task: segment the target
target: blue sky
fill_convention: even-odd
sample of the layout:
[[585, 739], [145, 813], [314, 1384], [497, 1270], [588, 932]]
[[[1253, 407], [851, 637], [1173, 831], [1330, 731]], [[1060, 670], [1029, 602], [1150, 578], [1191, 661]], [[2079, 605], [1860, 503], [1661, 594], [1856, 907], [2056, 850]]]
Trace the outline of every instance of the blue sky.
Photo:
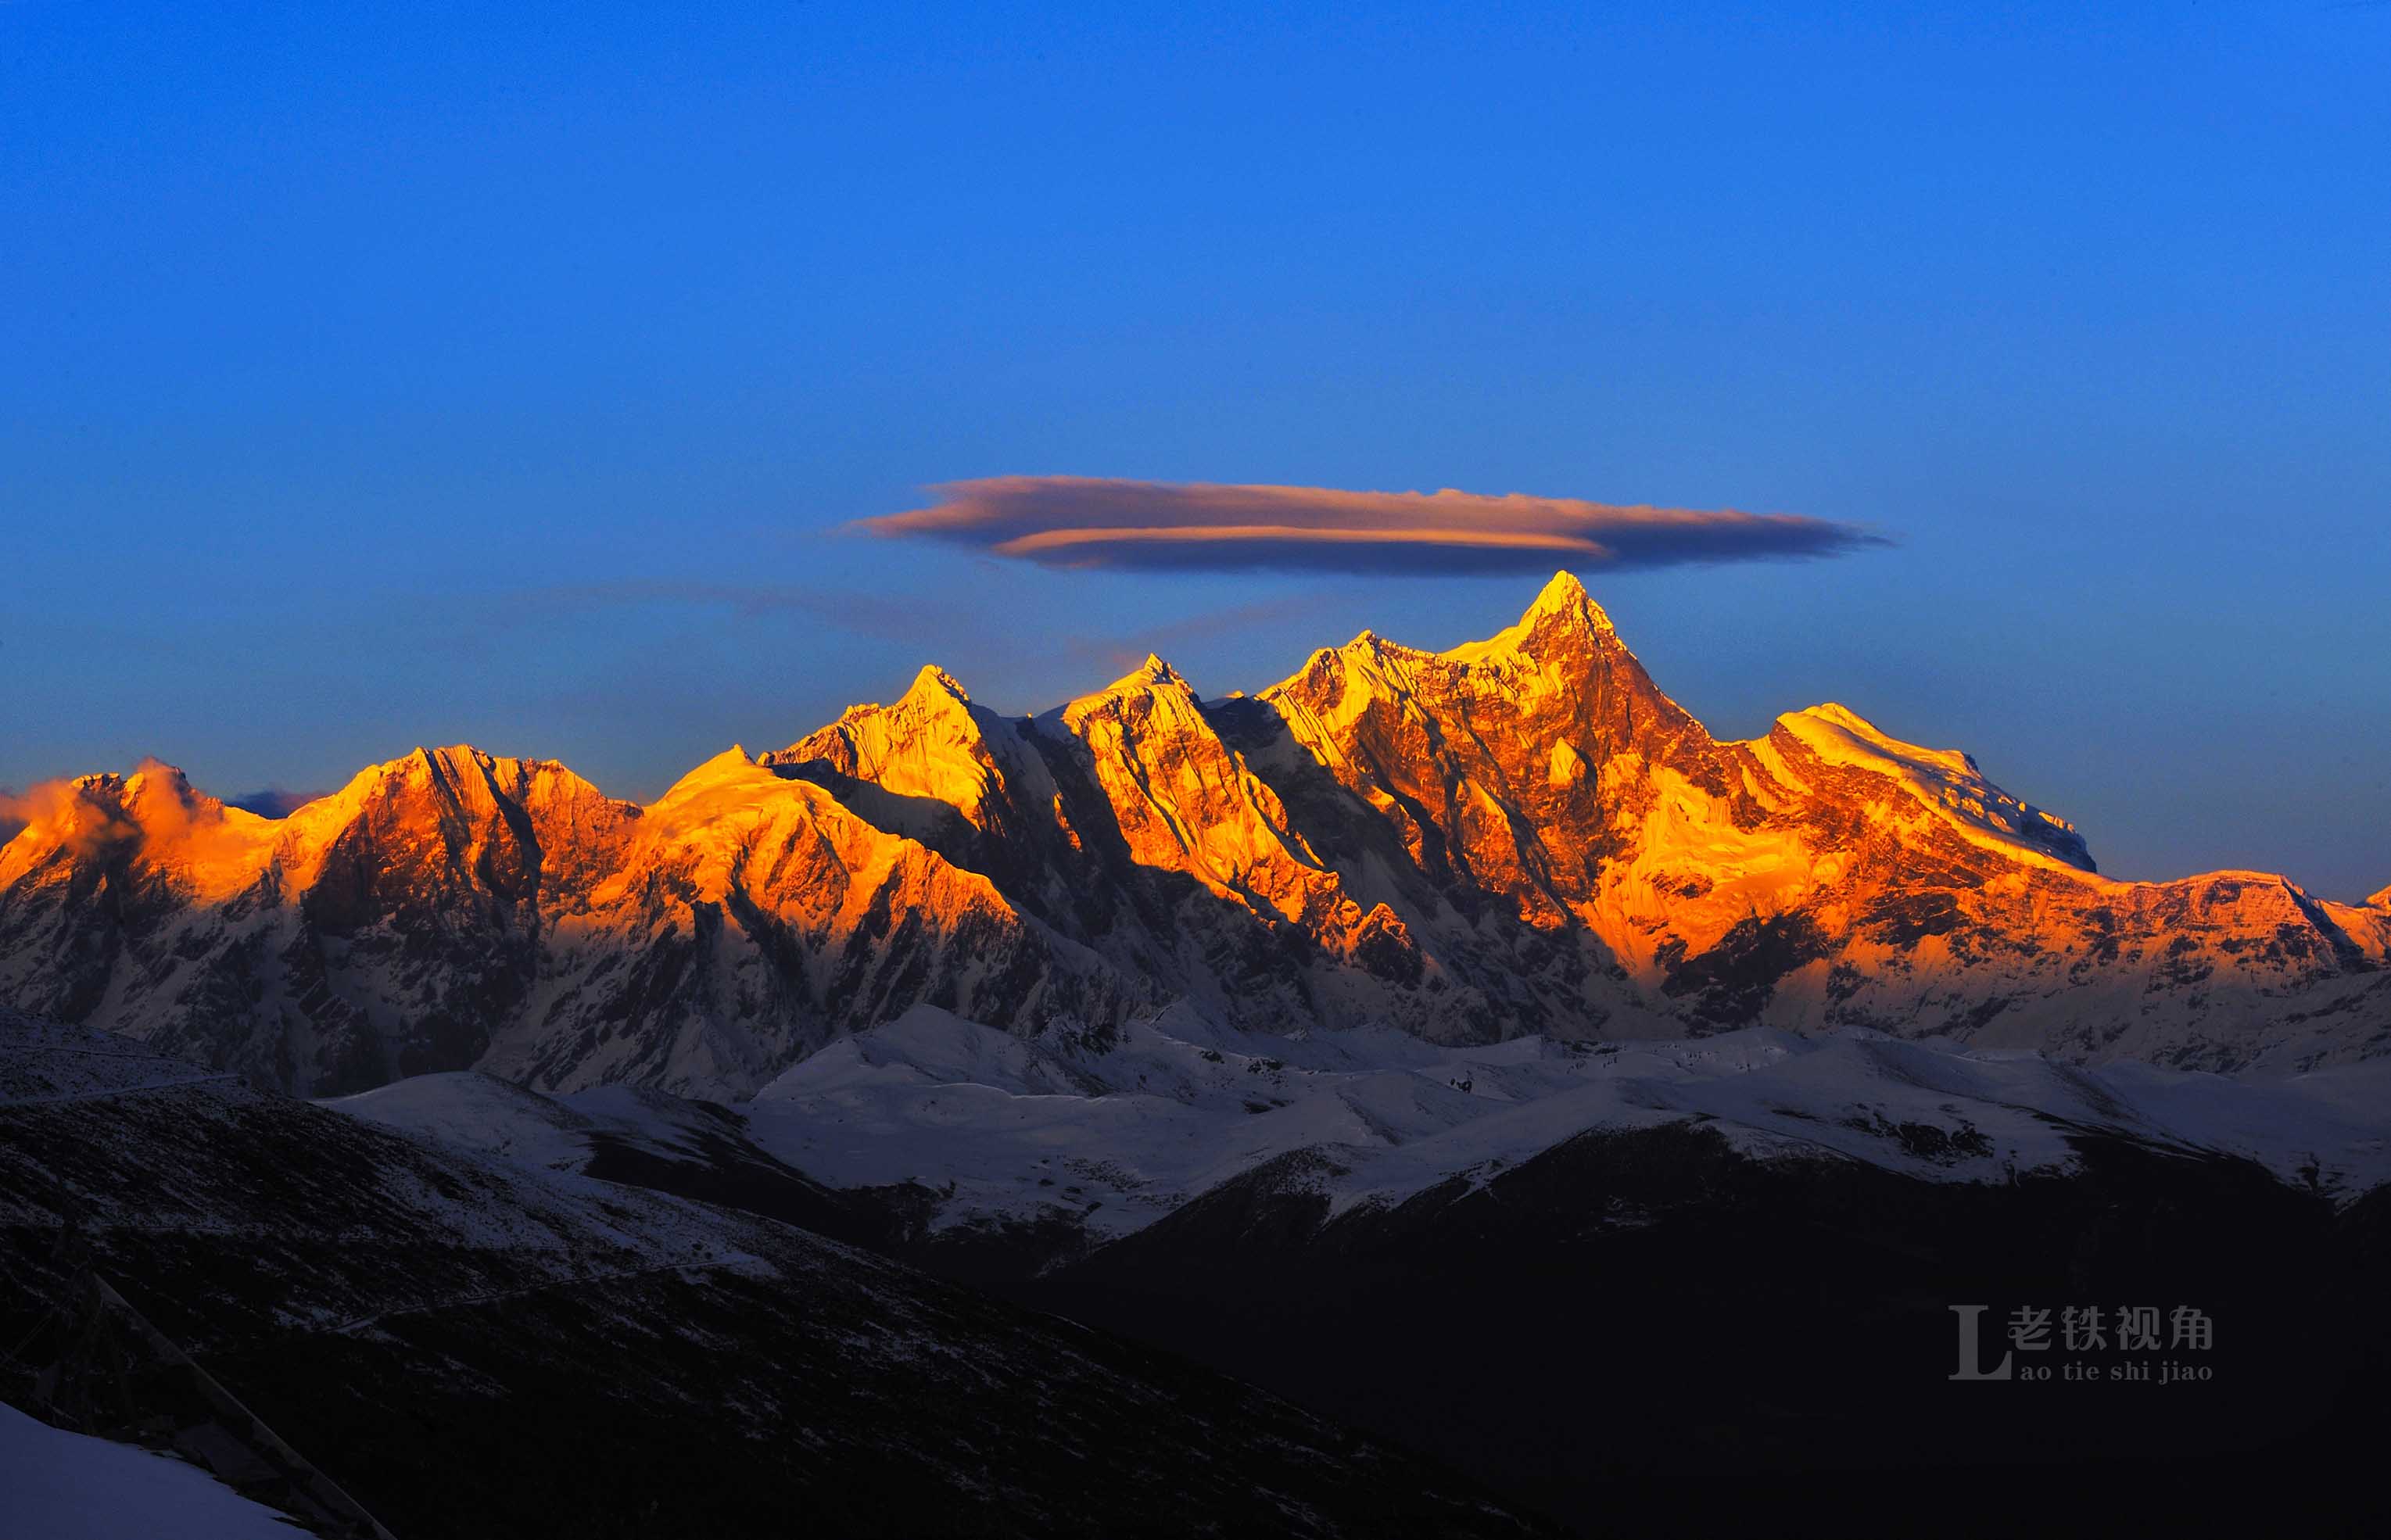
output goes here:
[[1777, 712], [1837, 698], [1906, 738], [1968, 748], [2007, 787], [2080, 822], [2105, 869], [2127, 876], [2256, 865], [2346, 899], [2391, 881], [2391, 6], [1891, 6], [1798, 17], [1769, 7], [1384, 8], [780, 6], [177, 6], [17, 0], [0, 11], [0, 510], [8, 555], [0, 785], [165, 757], [218, 792], [336, 784], [359, 764], [446, 740], [563, 759], [614, 792], [648, 796], [728, 742], [776, 746], [937, 660], [1000, 708], [1049, 706], [1157, 647], [1205, 692], [1262, 686], [1363, 628], [1435, 646], [1497, 629], [1539, 586], [1531, 577], [1062, 572], [845, 529], [971, 477], [1066, 475], [1500, 494], [1797, 514], [1879, 530], [1897, 544], [1822, 560], [1584, 575], [1662, 685], [1724, 735], [1758, 733]]

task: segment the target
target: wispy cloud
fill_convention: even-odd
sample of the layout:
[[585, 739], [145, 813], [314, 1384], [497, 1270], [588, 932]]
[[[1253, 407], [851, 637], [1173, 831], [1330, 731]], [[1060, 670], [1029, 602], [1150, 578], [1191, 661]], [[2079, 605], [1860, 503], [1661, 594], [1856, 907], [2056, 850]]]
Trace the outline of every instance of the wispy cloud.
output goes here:
[[945, 484], [934, 506], [858, 521], [860, 528], [885, 537], [931, 537], [1048, 566], [1164, 571], [1268, 569], [1338, 573], [1449, 575], [1629, 569], [1699, 563], [1826, 557], [1889, 542], [1856, 525], [1795, 515], [1661, 509], [1520, 495], [1351, 491], [1315, 487], [1157, 483], [1084, 477], [1007, 476]]

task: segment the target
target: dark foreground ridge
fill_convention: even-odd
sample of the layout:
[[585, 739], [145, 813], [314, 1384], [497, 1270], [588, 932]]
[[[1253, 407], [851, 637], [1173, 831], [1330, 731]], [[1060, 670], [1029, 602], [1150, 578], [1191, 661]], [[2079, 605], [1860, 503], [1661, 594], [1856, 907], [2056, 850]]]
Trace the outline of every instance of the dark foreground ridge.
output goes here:
[[[2072, 1158], [2048, 1166], [1986, 1164], [1992, 1085], [1925, 1119], [1846, 1106], [1874, 1160], [1810, 1150], [1755, 1158], [1706, 1116], [1583, 1131], [1506, 1166], [1454, 1177], [1406, 1198], [1340, 1203], [1363, 1148], [1299, 1147], [1216, 1184], [1140, 1231], [1108, 1242], [1048, 1212], [1012, 1223], [930, 1223], [945, 1195], [918, 1184], [837, 1192], [834, 1221], [925, 1270], [1175, 1352], [1458, 1467], [1527, 1508], [1565, 1517], [1583, 1534], [1770, 1530], [1794, 1513], [2050, 1529], [2169, 1512], [2189, 1520], [2222, 1495], [2256, 1493], [2277, 1508], [2362, 1499], [2385, 1420], [2375, 1391], [2385, 1361], [2385, 1195], [2331, 1179], [2328, 1162], [2274, 1168], [2190, 1142], [2103, 1096], [2104, 1081], [2062, 1075], [2085, 1118], [2029, 1113]], [[588, 1171], [807, 1220], [826, 1199], [753, 1139], [763, 1111], [645, 1098], [646, 1132], [595, 1135]], [[1952, 1383], [1959, 1354], [1953, 1304], [1984, 1305], [1984, 1362], [2051, 1366], [2055, 1382]], [[2080, 1355], [2059, 1339], [2056, 1314], [2066, 1305], [2099, 1307], [2108, 1341]], [[2010, 1353], [2006, 1328], [2019, 1305], [2052, 1311], [2051, 1348]], [[1803, 1128], [1857, 1088], [1832, 1079], [1776, 1110]], [[2119, 1312], [2133, 1305], [2163, 1313], [2156, 1350], [2121, 1352]], [[2178, 1346], [2165, 1315], [2192, 1307], [2212, 1324], [2208, 1346]], [[1871, 1059], [1933, 1078], [1915, 1054]], [[2207, 1377], [2165, 1384], [2169, 1363]], [[2147, 1383], [2110, 1375], [2147, 1365]]]
[[[1927, 1183], [1848, 1161], [1751, 1161], [1699, 1122], [1583, 1135], [1479, 1186], [1454, 1180], [1391, 1209], [1363, 1208], [1331, 1219], [1299, 1155], [1246, 1173], [1141, 1233], [1010, 1289], [1014, 1297], [1171, 1349], [1441, 1457], [1586, 1533], [1796, 1533], [1831, 1518], [1875, 1526], [2058, 1533], [2207, 1513], [2220, 1498], [2255, 1496], [2281, 1514], [2385, 1507], [2376, 1475], [2391, 1339], [2391, 1188], [2343, 1210], [2241, 1160], [2181, 1155], [2094, 1135], [2079, 1140], [2082, 1171], [1998, 1185]], [[2051, 1309], [2050, 1349], [2012, 1354], [2021, 1365], [2171, 1361], [2210, 1373], [2204, 1382], [1951, 1382], [1959, 1359], [1953, 1303], [1985, 1303], [1983, 1365], [2010, 1354], [2006, 1321], [2020, 1304]], [[2194, 1305], [2214, 1322], [2214, 1347], [2068, 1353], [2058, 1334], [2060, 1306], [2099, 1305], [2113, 1339], [2118, 1307]]]
[[[1402, 1200], [1335, 1207], [1338, 1152], [1302, 1148], [1244, 1171], [1122, 1239], [932, 1226], [926, 1188], [828, 1189], [764, 1150], [740, 1110], [651, 1096], [640, 1122], [592, 1127], [579, 1171], [525, 1166], [266, 1094], [74, 1029], [22, 1026], [0, 1065], [0, 1334], [14, 1342], [75, 1288], [73, 1251], [317, 1471], [400, 1535], [675, 1533], [1467, 1534], [1566, 1533], [1803, 1533], [1816, 1525], [2061, 1534], [2204, 1517], [2222, 1501], [2258, 1499], [2282, 1522], [2383, 1507], [2374, 1474], [2391, 1355], [2391, 1188], [2359, 1195], [2221, 1154], [2056, 1120], [2079, 1160], [2001, 1182], [1936, 1182], [1845, 1158], [1749, 1158], [1703, 1118], [1583, 1132], [1500, 1171], [1454, 1178]], [[2143, 1353], [2010, 1351], [2010, 1312], [2067, 1305], [2195, 1307], [2214, 1325], [2214, 1343]], [[1984, 1363], [2173, 1362], [2206, 1371], [2202, 1380], [1960, 1382], [1954, 1304], [1985, 1304]], [[116, 1408], [51, 1382], [53, 1416], [160, 1442], [160, 1417], [191, 1398], [138, 1393]], [[1920, 1122], [1890, 1131], [1932, 1157], [1949, 1132]], [[26, 1404], [29, 1364], [0, 1392]]]
[[[396, 1535], [1117, 1534], [1537, 1534], [1471, 1482], [1167, 1353], [1004, 1304], [770, 1220], [587, 1178], [507, 1165], [125, 1052], [98, 1035], [0, 1022], [0, 1343], [25, 1341], [94, 1274]], [[207, 1409], [140, 1402], [158, 1377], [140, 1367], [95, 1396], [49, 1376], [51, 1397], [93, 1430], [161, 1439]], [[2, 1394], [31, 1401], [45, 1365], [15, 1363]]]

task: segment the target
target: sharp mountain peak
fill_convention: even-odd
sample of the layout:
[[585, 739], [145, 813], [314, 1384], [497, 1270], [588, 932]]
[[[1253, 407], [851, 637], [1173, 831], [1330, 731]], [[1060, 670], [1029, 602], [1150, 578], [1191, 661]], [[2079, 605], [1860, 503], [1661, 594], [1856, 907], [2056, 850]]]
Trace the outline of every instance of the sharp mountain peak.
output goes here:
[[614, 1081], [743, 1094], [831, 1038], [928, 1003], [1027, 1033], [1055, 1018], [1109, 1027], [1170, 1002], [1273, 1031], [1383, 1025], [1436, 1040], [1682, 1034], [1757, 1021], [2223, 1068], [2364, 1056], [2391, 971], [2391, 888], [2362, 907], [2312, 900], [2275, 880], [2229, 874], [2128, 884], [2100, 877], [2074, 827], [1992, 784], [1965, 753], [1906, 744], [1832, 701], [1785, 714], [1762, 739], [1721, 743], [1657, 689], [1576, 578], [1560, 573], [1493, 638], [1433, 654], [1364, 636], [1234, 709], [1207, 708], [1162, 657], [1031, 723], [986, 711], [943, 668], [924, 667], [894, 706], [859, 706], [778, 753], [720, 752], [645, 809], [609, 799], [554, 761], [501, 759], [466, 744], [415, 749], [278, 822], [226, 809], [164, 766], [41, 787], [45, 815], [0, 849], [0, 1003], [109, 1026], [306, 1090], [350, 1089], [422, 1068], [477, 1066], [553, 1089]]
[[940, 702], [948, 700], [967, 705], [972, 701], [969, 693], [956, 677], [937, 664], [925, 664], [921, 668], [902, 698], [904, 702]]
[[1523, 615], [1523, 621], [1551, 615], [1580, 619], [1596, 628], [1607, 631], [1613, 628], [1608, 614], [1595, 601], [1580, 578], [1567, 570], [1560, 570], [1546, 583]]

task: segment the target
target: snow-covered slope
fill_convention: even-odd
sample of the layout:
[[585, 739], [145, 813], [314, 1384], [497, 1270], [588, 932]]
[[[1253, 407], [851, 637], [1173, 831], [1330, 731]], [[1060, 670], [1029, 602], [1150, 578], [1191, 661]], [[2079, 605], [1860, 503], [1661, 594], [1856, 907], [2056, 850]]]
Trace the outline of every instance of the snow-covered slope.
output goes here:
[[1805, 1036], [1764, 1027], [1677, 1042], [1596, 1044], [1528, 1037], [1498, 1044], [1440, 1048], [1386, 1031], [1286, 1039], [1208, 1029], [1190, 1012], [1134, 1022], [1108, 1048], [1024, 1041], [924, 1008], [801, 1062], [743, 1108], [759, 1145], [840, 1187], [912, 1182], [950, 1194], [941, 1223], [1071, 1215], [1096, 1236], [1126, 1234], [1231, 1177], [1293, 1150], [1321, 1151], [1336, 1163], [1335, 1205], [1395, 1201], [1455, 1176], [1483, 1178], [1588, 1131], [1704, 1120], [1755, 1157], [1842, 1158], [1934, 1181], [1995, 1181], [2073, 1165], [2072, 1136], [2100, 1132], [2161, 1147], [2249, 1157], [2281, 1176], [2352, 1197], [2391, 1178], [2391, 1063], [2378, 1062], [2277, 1079], [2234, 1078], [2129, 1064], [2084, 1068], [2026, 1052], [1953, 1052], [1865, 1033]]
[[147, 1536], [175, 1536], [182, 1540], [291, 1540], [299, 1533], [284, 1516], [238, 1495], [193, 1466], [137, 1447], [56, 1429], [6, 1404], [0, 1404], [0, 1531], [32, 1540], [125, 1540]]
[[[1269, 1162], [1303, 1152], [1332, 1212], [1391, 1205], [1454, 1180], [1479, 1184], [1583, 1134], [1699, 1122], [1757, 1159], [1845, 1160], [1931, 1182], [1998, 1183], [2074, 1171], [2083, 1138], [2118, 1139], [2158, 1151], [2247, 1158], [2292, 1185], [2347, 1202], [2391, 1178], [2391, 1060], [2279, 1077], [2227, 1076], [2123, 1063], [2087, 1068], [2023, 1051], [1954, 1051], [1864, 1032], [1808, 1035], [1758, 1027], [1692, 1040], [1601, 1044], [1527, 1037], [1498, 1044], [1440, 1046], [1382, 1028], [1288, 1039], [1221, 1029], [1183, 1004], [1131, 1021], [1115, 1033], [1009, 1034], [928, 1006], [829, 1045], [717, 1117], [735, 1120], [742, 1144], [837, 1190], [903, 1192], [923, 1212], [924, 1247], [1042, 1230], [1052, 1255], [1136, 1232]], [[549, 1099], [468, 1076], [418, 1080], [329, 1106], [528, 1158], [587, 1170], [591, 1147], [560, 1128], [597, 1125], [598, 1099], [621, 1136], [697, 1161], [690, 1104], [615, 1091]]]
[[[1984, 778], [1972, 757], [1958, 750], [1932, 750], [1901, 743], [1842, 705], [1829, 703], [1780, 717], [1777, 725], [1817, 760], [1831, 767], [1857, 770], [1893, 783], [1972, 842], [1988, 842], [1998, 854], [2033, 862], [2053, 862], [2071, 869], [2092, 873], [2096, 866], [2074, 824], [2014, 799]], [[1752, 748], [1784, 781], [1799, 777], [1772, 738], [1756, 742]]]
[[1257, 695], [1206, 703], [1160, 658], [1042, 717], [1005, 717], [974, 702], [951, 674], [927, 666], [895, 704], [858, 706], [778, 752], [716, 755], [649, 807], [614, 800], [554, 762], [420, 748], [277, 821], [223, 805], [162, 764], [40, 788], [27, 826], [0, 849], [0, 998], [310, 1095], [354, 1092], [409, 1074], [475, 1068], [549, 1091], [619, 1082], [716, 1097], [748, 1096], [824, 1043], [931, 1004], [1023, 1036], [1053, 1026], [1101, 1032], [1177, 1001], [1234, 1029], [1282, 1035], [1381, 1026], [1437, 1043], [1672, 1038], [1761, 1024], [2215, 1069], [2315, 1068], [2391, 1051], [2391, 902], [2332, 903], [2266, 874], [2221, 872], [2157, 884], [2107, 880], [2074, 826], [1994, 784], [1966, 753], [1907, 744], [1841, 705], [1790, 712], [1756, 741], [1719, 741], [1655, 685], [1577, 579], [1558, 574], [1515, 623], [1482, 642], [1430, 653], [1365, 633]]

